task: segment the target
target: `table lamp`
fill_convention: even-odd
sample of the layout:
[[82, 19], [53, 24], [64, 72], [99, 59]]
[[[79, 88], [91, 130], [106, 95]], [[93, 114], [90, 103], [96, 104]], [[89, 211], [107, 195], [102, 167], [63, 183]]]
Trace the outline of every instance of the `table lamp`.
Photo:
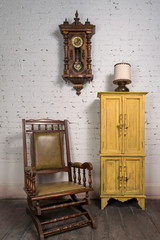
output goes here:
[[117, 92], [129, 92], [129, 89], [124, 85], [132, 83], [131, 82], [131, 65], [128, 63], [118, 63], [114, 65], [114, 79], [113, 83], [119, 86], [114, 90]]

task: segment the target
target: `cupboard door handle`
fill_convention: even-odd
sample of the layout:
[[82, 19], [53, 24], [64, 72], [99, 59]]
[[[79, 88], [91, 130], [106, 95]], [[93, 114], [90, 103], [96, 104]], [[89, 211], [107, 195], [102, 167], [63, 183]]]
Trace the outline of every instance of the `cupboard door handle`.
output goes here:
[[120, 166], [119, 170], [120, 168], [120, 179], [119, 186], [121, 189], [122, 185], [122, 178], [123, 180], [122, 173], [122, 166]]
[[122, 135], [123, 123], [123, 116], [124, 115], [120, 114], [119, 119], [119, 124], [117, 126], [119, 129], [119, 135], [121, 136]]
[[124, 114], [124, 136], [128, 135], [127, 134], [127, 130], [129, 126], [127, 118], [128, 118], [127, 114]]
[[124, 188], [128, 187], [127, 186], [127, 180], [128, 182], [127, 173], [127, 168], [128, 167], [124, 166]]

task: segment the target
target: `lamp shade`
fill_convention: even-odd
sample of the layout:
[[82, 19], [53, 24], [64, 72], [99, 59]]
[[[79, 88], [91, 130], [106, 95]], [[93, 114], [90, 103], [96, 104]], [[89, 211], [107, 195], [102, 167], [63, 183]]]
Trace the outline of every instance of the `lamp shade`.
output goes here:
[[131, 80], [131, 65], [128, 63], [118, 63], [114, 65], [114, 80]]

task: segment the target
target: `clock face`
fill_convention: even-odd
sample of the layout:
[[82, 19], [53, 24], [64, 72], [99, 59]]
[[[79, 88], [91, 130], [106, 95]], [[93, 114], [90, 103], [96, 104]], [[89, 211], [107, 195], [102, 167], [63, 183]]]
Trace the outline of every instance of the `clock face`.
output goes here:
[[81, 37], [77, 36], [76, 36], [72, 38], [72, 45], [76, 48], [80, 48], [83, 44], [83, 39]]

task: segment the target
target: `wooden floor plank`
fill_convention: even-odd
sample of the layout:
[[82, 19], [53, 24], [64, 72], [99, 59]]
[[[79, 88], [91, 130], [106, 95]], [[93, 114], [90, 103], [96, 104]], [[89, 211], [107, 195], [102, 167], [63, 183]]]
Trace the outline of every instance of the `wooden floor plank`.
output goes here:
[[[146, 200], [146, 210], [142, 211], [138, 206], [137, 201], [131, 201], [124, 203], [117, 201], [113, 201], [103, 210], [100, 209], [100, 200], [92, 201], [92, 204], [87, 207], [95, 218], [97, 226], [96, 231], [89, 226], [68, 232], [63, 233], [49, 237], [48, 240], [69, 240], [67, 239], [75, 240], [79, 239], [88, 240], [160, 240], [160, 200]], [[18, 240], [34, 240], [38, 239], [38, 235], [30, 217], [26, 214], [25, 210], [26, 206], [26, 201], [22, 200], [0, 200], [0, 240], [9, 240], [13, 239]], [[62, 211], [68, 215], [71, 209], [67, 209]], [[56, 212], [53, 211], [55, 215], [56, 217]]]
[[105, 210], [107, 218], [107, 220], [105, 224], [107, 226], [108, 224], [109, 236], [109, 240], [128, 240], [128, 237], [125, 231], [121, 217], [119, 213], [119, 208], [114, 206], [108, 206]]
[[6, 240], [13, 239], [19, 239], [25, 230], [26, 226], [28, 226], [29, 223], [31, 223], [30, 217], [26, 215], [25, 210], [25, 205], [26, 205], [24, 201], [18, 201], [20, 200], [15, 201], [14, 200], [10, 201], [6, 201], [6, 209], [4, 206], [3, 211], [0, 212], [0, 224], [1, 228], [0, 233], [0, 239]]
[[12, 203], [10, 206], [8, 203], [8, 207], [5, 207], [1, 210], [0, 215], [0, 227], [1, 225], [0, 232], [0, 239], [5, 239], [5, 235], [6, 237], [9, 231], [10, 232], [13, 227], [13, 226], [15, 223], [15, 218], [16, 220], [15, 216], [18, 217], [20, 217], [19, 212], [15, 207], [12, 207]]
[[107, 219], [106, 212], [101, 210], [100, 207], [100, 202], [99, 200], [95, 200], [90, 202], [92, 203], [88, 206], [87, 207], [92, 214], [93, 217], [96, 223], [96, 229], [91, 228], [91, 227], [89, 228], [90, 232], [90, 234], [86, 240], [91, 240], [104, 239], [108, 240], [109, 236], [108, 231]]
[[150, 200], [147, 200], [146, 205], [146, 212], [148, 215], [150, 219], [153, 223], [157, 229], [157, 230], [160, 234], [160, 200], [155, 199], [157, 200], [148, 199]]
[[21, 237], [20, 239], [15, 239], [18, 240], [39, 240], [38, 237], [38, 235], [35, 227], [32, 222], [30, 226], [29, 226]]
[[144, 236], [144, 238], [142, 239], [149, 240], [158, 240], [160, 239], [160, 235], [156, 228], [154, 223], [151, 221], [146, 212], [147, 211], [143, 211], [140, 209], [136, 208], [132, 208], [133, 212], [133, 213], [135, 216], [137, 224], [137, 227], [139, 230]]
[[[124, 206], [120, 208], [119, 209], [120, 214], [123, 224], [125, 231], [128, 237], [128, 240], [138, 240], [145, 239], [144, 233], [140, 231], [138, 227], [139, 223], [136, 216], [133, 212], [132, 208], [136, 208], [133, 206], [125, 205], [125, 203], [124, 202]], [[139, 211], [142, 211], [140, 208]]]
[[5, 238], [5, 240], [22, 239], [22, 237], [29, 228], [30, 225], [31, 227], [32, 222], [30, 218], [30, 216], [26, 215], [25, 210], [24, 212], [24, 208], [23, 211], [19, 218], [19, 220], [18, 218], [16, 222], [15, 220], [15, 223], [7, 234]]

